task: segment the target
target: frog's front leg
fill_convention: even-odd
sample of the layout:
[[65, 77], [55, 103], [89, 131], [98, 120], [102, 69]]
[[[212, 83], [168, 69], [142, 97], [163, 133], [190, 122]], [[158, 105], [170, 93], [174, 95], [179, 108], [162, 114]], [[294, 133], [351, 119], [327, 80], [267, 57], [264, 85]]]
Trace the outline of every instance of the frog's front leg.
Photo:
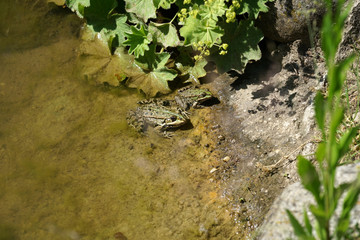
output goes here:
[[174, 134], [174, 133], [167, 132], [165, 126], [161, 125], [154, 127], [154, 130], [160, 135], [166, 138], [170, 138], [175, 135]]

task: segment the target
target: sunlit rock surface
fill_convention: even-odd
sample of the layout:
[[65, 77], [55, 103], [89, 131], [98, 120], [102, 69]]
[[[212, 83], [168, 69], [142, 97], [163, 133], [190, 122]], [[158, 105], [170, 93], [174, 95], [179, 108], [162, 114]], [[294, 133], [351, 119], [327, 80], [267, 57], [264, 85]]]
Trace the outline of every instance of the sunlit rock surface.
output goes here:
[[302, 0], [298, 0], [284, 1], [279, 0], [268, 4], [270, 7], [268, 13], [263, 14], [258, 22], [258, 26], [263, 30], [265, 36], [276, 41], [281, 42], [289, 42], [300, 39], [304, 40], [308, 40], [309, 33], [308, 28], [308, 24], [316, 20], [320, 19], [324, 12], [324, 7], [318, 3], [322, 1]]
[[[287, 209], [291, 211], [297, 219], [303, 223], [303, 209], [311, 204], [314, 204], [313, 196], [306, 190], [302, 186], [300, 182], [297, 182], [287, 187], [280, 196], [280, 197], [276, 199], [261, 228], [260, 237], [257, 239], [266, 240], [271, 240], [276, 239], [280, 240], [285, 239], [296, 239], [292, 231], [292, 227], [285, 211]], [[353, 164], [342, 166], [337, 169], [337, 174], [336, 176], [337, 184], [352, 182], [360, 172], [360, 163], [356, 164]], [[351, 214], [350, 226], [354, 226], [356, 223], [360, 224], [360, 197], [357, 203]], [[336, 211], [336, 216], [339, 216], [342, 209], [338, 207]], [[308, 212], [310, 219], [314, 219], [309, 210]], [[343, 197], [338, 204], [341, 208], [342, 205]], [[333, 226], [335, 221], [331, 221]]]

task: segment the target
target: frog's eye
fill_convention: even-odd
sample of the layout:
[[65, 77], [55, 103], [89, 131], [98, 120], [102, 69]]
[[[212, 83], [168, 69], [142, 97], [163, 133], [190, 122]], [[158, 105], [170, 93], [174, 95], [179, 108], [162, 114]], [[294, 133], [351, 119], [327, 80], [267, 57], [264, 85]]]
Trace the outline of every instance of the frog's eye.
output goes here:
[[172, 116], [170, 117], [171, 121], [176, 121], [177, 119], [177, 117], [176, 116]]

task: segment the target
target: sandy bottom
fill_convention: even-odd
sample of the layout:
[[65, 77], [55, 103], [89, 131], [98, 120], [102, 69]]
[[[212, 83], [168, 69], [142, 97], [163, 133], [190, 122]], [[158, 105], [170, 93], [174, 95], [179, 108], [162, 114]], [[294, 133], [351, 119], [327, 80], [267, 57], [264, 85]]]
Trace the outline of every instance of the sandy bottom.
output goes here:
[[135, 106], [140, 97], [137, 93], [122, 89], [110, 89], [93, 86], [79, 78], [74, 68], [79, 41], [75, 30], [80, 24], [68, 21], [69, 15], [57, 12], [61, 10], [40, 13], [53, 21], [40, 31], [45, 35], [48, 30], [50, 40], [33, 38], [34, 44], [28, 39], [25, 47], [4, 45], [30, 36], [18, 29], [16, 34], [10, 35], [15, 27], [24, 23], [24, 29], [28, 28], [26, 19], [20, 19], [4, 30], [7, 34], [1, 35], [0, 61], [2, 66], [0, 73], [0, 235], [8, 239], [119, 239], [123, 236], [130, 240], [155, 239], [228, 239], [235, 236], [232, 218], [224, 208], [216, 187], [210, 180], [209, 151], [199, 147], [205, 137], [203, 132], [205, 121], [211, 110], [203, 109], [192, 116], [194, 128], [178, 132], [174, 138], [166, 139], [153, 134], [147, 137], [139, 135], [127, 126], [125, 118], [127, 111]]

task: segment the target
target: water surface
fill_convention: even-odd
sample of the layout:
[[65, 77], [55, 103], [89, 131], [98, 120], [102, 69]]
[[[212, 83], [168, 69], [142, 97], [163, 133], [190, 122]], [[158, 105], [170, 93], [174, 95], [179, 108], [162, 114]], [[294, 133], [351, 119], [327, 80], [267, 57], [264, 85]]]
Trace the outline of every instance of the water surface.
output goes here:
[[221, 200], [217, 186], [212, 180], [209, 171], [217, 157], [214, 153], [209, 132], [211, 109], [202, 109], [192, 114], [193, 128], [177, 131], [175, 137], [168, 140], [150, 132], [148, 136], [142, 136], [127, 127], [125, 117], [128, 110], [135, 107], [141, 97], [138, 93], [121, 88], [100, 87], [83, 80], [76, 71], [77, 51], [80, 41], [78, 36], [81, 23], [76, 16], [59, 7], [49, 7], [40, 1], [1, 1], [0, 48], [0, 154], [0, 235], [8, 239], [119, 239], [123, 236], [130, 240], [155, 239], [236, 239], [232, 219]]

